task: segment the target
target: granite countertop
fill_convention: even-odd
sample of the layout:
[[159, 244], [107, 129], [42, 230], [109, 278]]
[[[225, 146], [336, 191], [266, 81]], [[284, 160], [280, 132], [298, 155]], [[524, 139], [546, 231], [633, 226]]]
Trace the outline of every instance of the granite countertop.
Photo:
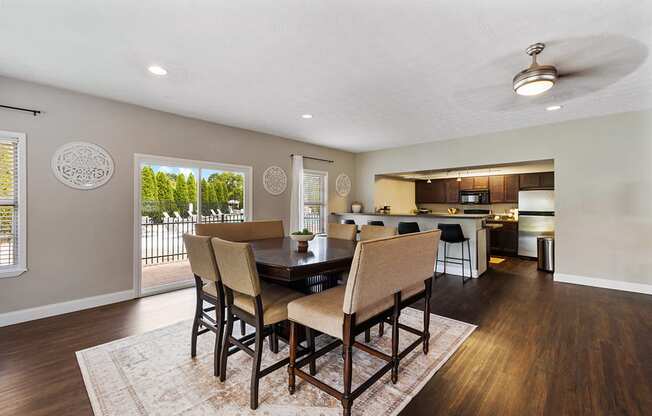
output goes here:
[[379, 216], [409, 217], [429, 217], [440, 218], [444, 217], [449, 218], [457, 218], [480, 219], [484, 219], [489, 216], [485, 214], [465, 214], [461, 213], [455, 214], [448, 214], [447, 212], [435, 213], [422, 214], [406, 213], [402, 214], [392, 213], [387, 214], [375, 213], [353, 213], [347, 212], [345, 213], [333, 213], [333, 215], [341, 215], [339, 216], [349, 215]]

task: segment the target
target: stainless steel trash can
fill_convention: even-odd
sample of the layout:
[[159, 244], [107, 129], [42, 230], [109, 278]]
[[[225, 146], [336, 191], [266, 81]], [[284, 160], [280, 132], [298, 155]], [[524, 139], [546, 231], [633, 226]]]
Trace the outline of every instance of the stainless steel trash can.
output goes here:
[[554, 238], [550, 236], [538, 236], [537, 239], [537, 249], [538, 269], [543, 270], [549, 272], [554, 272]]

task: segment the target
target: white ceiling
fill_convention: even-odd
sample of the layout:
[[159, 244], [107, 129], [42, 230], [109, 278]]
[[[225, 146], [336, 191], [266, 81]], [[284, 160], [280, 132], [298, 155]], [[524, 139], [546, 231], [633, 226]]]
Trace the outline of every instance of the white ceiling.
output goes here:
[[[527, 1], [337, 0], [320, 1], [292, 0], [217, 1], [91, 0], [0, 0], [0, 75], [39, 82], [197, 118], [357, 152], [491, 132], [614, 113], [652, 108], [652, 64], [647, 56], [652, 43], [652, 2], [643, 0], [549, 0], [535, 3]], [[511, 95], [511, 78], [530, 63], [523, 50], [532, 42], [548, 43], [539, 62], [555, 64], [561, 72], [581, 71], [576, 77], [565, 79], [547, 95], [534, 100]], [[158, 64], [169, 70], [169, 76], [159, 79], [145, 71], [150, 64]], [[543, 107], [553, 102], [565, 105], [561, 111], [546, 112]], [[315, 115], [310, 121], [299, 117], [306, 112]], [[28, 96], [20, 105], [30, 105]]]

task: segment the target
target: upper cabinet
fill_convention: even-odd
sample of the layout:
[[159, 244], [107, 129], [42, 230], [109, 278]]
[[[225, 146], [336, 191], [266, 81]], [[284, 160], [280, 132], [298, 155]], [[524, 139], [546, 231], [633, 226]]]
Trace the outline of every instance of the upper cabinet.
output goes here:
[[459, 186], [460, 182], [455, 179], [444, 179], [445, 185], [446, 203], [452, 203], [456, 204], [459, 203], [459, 192], [460, 188]]
[[489, 177], [487, 176], [475, 176], [477, 177], [473, 177], [474, 183], [473, 188], [477, 190], [482, 189], [484, 190], [489, 189]]
[[461, 182], [459, 182], [459, 190], [470, 190], [489, 189], [489, 176], [477, 176], [475, 177], [467, 177], [461, 178]]
[[459, 183], [454, 179], [437, 179], [431, 181], [431, 184], [424, 180], [419, 180], [415, 182], [415, 201], [417, 204], [422, 203], [458, 203], [459, 199]]
[[518, 203], [519, 179], [519, 175], [495, 175], [489, 177], [489, 186], [491, 203]]
[[554, 189], [554, 172], [543, 172], [541, 173], [533, 173], [523, 174], [519, 175], [520, 189]]

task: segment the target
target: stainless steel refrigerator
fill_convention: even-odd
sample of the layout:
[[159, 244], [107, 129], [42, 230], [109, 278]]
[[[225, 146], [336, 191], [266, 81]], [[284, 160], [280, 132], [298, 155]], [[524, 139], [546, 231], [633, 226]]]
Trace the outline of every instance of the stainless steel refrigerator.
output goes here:
[[554, 191], [550, 190], [533, 190], [531, 191], [520, 191], [518, 197], [518, 205], [519, 213], [518, 230], [519, 234], [518, 241], [518, 256], [537, 257], [537, 236], [554, 236]]

